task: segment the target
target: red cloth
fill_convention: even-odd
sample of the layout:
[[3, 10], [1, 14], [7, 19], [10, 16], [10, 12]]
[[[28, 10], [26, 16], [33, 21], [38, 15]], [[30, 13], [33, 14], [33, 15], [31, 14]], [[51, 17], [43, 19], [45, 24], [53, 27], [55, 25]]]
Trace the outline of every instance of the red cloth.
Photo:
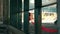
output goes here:
[[57, 30], [55, 29], [45, 28], [47, 27], [42, 26], [42, 30], [47, 32], [54, 33], [52, 32], [57, 32]]

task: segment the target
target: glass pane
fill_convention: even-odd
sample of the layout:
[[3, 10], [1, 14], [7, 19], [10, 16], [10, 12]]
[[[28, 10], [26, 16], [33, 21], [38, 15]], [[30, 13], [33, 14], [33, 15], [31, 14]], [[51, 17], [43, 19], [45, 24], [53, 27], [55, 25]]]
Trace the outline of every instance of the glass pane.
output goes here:
[[[34, 10], [30, 10], [29, 13], [29, 31], [30, 33], [34, 34], [34, 14]], [[24, 27], [24, 24], [23, 26], [24, 22], [24, 10], [22, 13], [22, 27]], [[23, 31], [23, 28], [22, 29]], [[33, 32], [33, 33], [32, 33], [32, 32]]]
[[29, 2], [29, 9], [33, 9], [34, 7], [34, 0], [29, 0], [30, 4]]
[[57, 19], [57, 13], [56, 9], [56, 5], [57, 4], [45, 7], [42, 8], [42, 23], [54, 23]]
[[29, 13], [29, 30], [30, 34], [34, 34], [34, 28], [35, 30], [34, 26], [35, 28], [34, 21], [34, 10], [30, 10]]
[[[57, 13], [56, 9], [56, 5], [57, 4], [45, 7], [42, 8], [42, 23], [54, 23], [57, 19]], [[31, 10], [28, 12], [33, 14], [33, 21], [34, 19], [34, 10]]]
[[[56, 27], [57, 21], [57, 7], [56, 9], [57, 4], [53, 4], [55, 5], [45, 6], [47, 7], [42, 7], [42, 34], [56, 34], [57, 32], [57, 25]], [[56, 32], [54, 32], [55, 29]], [[50, 32], [53, 31], [52, 33]]]
[[30, 10], [29, 13], [29, 23], [34, 23], [34, 10]]
[[[34, 0], [29, 0], [29, 9], [33, 9], [34, 7]], [[24, 9], [24, 0], [22, 0], [22, 9]]]
[[[42, 6], [45, 5], [51, 4], [56, 2], [58, 0], [42, 0]], [[30, 4], [29, 2], [29, 9], [33, 9], [34, 7], [34, 0], [29, 0]], [[23, 6], [24, 4], [24, 0], [22, 0]], [[24, 9], [24, 6], [23, 7]]]
[[55, 0], [42, 0], [42, 5], [47, 5], [48, 4], [55, 3], [57, 1]]
[[24, 0], [22, 0], [22, 11], [24, 8]]

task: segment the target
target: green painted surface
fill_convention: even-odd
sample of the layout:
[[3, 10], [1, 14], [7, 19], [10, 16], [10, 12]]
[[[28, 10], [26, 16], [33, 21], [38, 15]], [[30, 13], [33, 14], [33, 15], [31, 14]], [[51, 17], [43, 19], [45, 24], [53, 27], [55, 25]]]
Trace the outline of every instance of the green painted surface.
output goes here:
[[16, 14], [17, 10], [17, 0], [10, 0], [10, 25], [11, 25], [17, 28], [17, 12]]
[[29, 11], [25, 11], [28, 10], [29, 10], [29, 0], [24, 0], [24, 32], [27, 34], [29, 34]]
[[40, 0], [35, 0], [35, 34], [41, 34], [41, 9], [42, 1]]
[[22, 27], [22, 12], [21, 14], [22, 10], [22, 0], [16, 0], [18, 1], [17, 4], [17, 10], [18, 8], [17, 13], [17, 20], [18, 24], [17, 27], [20, 31]]

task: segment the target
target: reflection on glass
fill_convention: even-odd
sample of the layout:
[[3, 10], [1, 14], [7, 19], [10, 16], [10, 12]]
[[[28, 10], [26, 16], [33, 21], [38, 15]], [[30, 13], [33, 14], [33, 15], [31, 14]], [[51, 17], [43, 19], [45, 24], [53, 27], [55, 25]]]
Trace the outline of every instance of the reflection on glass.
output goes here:
[[56, 7], [56, 3], [55, 5], [53, 5], [45, 7], [42, 8], [42, 23], [54, 23], [57, 19]]
[[55, 0], [42, 0], [42, 5], [47, 5], [48, 4], [55, 3], [57, 1]]
[[34, 23], [34, 10], [30, 10], [29, 13], [29, 23]]
[[[57, 19], [57, 14], [56, 9], [56, 5], [57, 4], [45, 7], [42, 8], [42, 23], [54, 23]], [[34, 16], [34, 11], [35, 10], [30, 10], [30, 12], [28, 12]], [[32, 19], [33, 17], [33, 19], [29, 20], [33, 22], [34, 22], [34, 18], [34, 17], [31, 16]]]

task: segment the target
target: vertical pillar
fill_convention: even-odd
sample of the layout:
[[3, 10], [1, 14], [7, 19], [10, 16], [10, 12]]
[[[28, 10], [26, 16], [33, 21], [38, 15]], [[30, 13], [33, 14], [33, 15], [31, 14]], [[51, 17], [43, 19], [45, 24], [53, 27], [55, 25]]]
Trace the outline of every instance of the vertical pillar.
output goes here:
[[18, 11], [17, 9], [18, 14], [17, 12], [17, 18], [18, 26], [17, 26], [20, 31], [22, 28], [22, 0], [17, 0], [17, 7]]
[[57, 0], [57, 21], [58, 33], [56, 34], [60, 34], [60, 0]]
[[41, 19], [41, 10], [42, 0], [35, 0], [35, 34], [41, 34], [41, 22], [42, 24]]
[[17, 28], [17, 12], [16, 14], [17, 10], [17, 0], [10, 0], [10, 25], [11, 25]]
[[28, 10], [29, 10], [29, 0], [24, 0], [24, 32], [27, 34], [29, 34], [29, 11], [25, 11]]

